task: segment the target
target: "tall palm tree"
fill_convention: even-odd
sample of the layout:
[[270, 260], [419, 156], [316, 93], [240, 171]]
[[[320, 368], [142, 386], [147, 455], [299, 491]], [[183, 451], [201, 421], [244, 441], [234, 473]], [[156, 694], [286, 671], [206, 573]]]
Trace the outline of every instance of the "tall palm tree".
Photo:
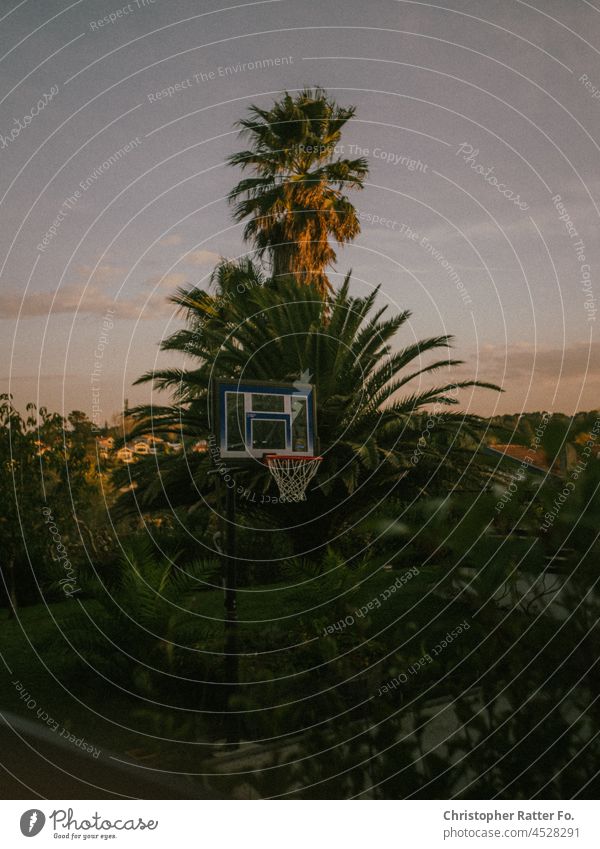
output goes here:
[[325, 271], [337, 259], [329, 238], [343, 245], [360, 233], [360, 223], [354, 207], [343, 192], [349, 189], [361, 189], [369, 168], [364, 158], [349, 159], [336, 156], [342, 129], [355, 112], [355, 107], [340, 107], [320, 88], [304, 90], [294, 96], [287, 93], [268, 110], [252, 105], [249, 117], [240, 121], [241, 135], [249, 139], [251, 147], [229, 157], [228, 163], [252, 171], [253, 176], [241, 180], [229, 195], [237, 222], [248, 218], [243, 237], [255, 246], [260, 257], [268, 255], [271, 274], [277, 280], [283, 275], [292, 274], [301, 282], [312, 281], [323, 294], [329, 286]]
[[[301, 515], [304, 522], [314, 522], [313, 536], [324, 540], [333, 526], [350, 520], [396, 490], [405, 475], [409, 488], [415, 476], [413, 455], [425, 427], [419, 414], [433, 405], [445, 408], [457, 404], [456, 391], [470, 386], [498, 387], [476, 381], [445, 381], [433, 387], [408, 388], [434, 373], [461, 364], [448, 356], [449, 336], [437, 336], [399, 347], [397, 337], [411, 314], [407, 311], [387, 317], [387, 307], [376, 307], [378, 289], [363, 297], [351, 296], [349, 276], [336, 294], [324, 298], [315, 284], [298, 283], [292, 276], [280, 280], [276, 287], [262, 282], [249, 264], [224, 263], [214, 277], [222, 287], [213, 295], [199, 289], [179, 292], [173, 299], [186, 315], [187, 326], [164, 341], [163, 350], [184, 352], [195, 360], [191, 368], [170, 368], [144, 375], [138, 382], [152, 381], [157, 389], [174, 391], [174, 405], [167, 407], [142, 407], [132, 412], [144, 429], [179, 430], [194, 437], [210, 435], [211, 383], [215, 378], [290, 381], [309, 375], [316, 387], [320, 450], [325, 458], [308, 502], [294, 506], [295, 518], [290, 523], [289, 507], [279, 505], [283, 521], [293, 525]], [[191, 468], [176, 457], [158, 484], [155, 464], [147, 479], [142, 462], [131, 472], [138, 480], [137, 496], [149, 507], [164, 502], [165, 489], [172, 481], [174, 504], [197, 501], [209, 463], [206, 456]], [[447, 413], [436, 418], [436, 431], [447, 431], [460, 441], [467, 431], [475, 437], [480, 421], [476, 416]], [[437, 455], [435, 439], [419, 451], [421, 476], [429, 458], [438, 461], [448, 449], [446, 444]], [[427, 363], [427, 355], [443, 349], [443, 356]], [[252, 486], [269, 486], [267, 473]], [[183, 483], [191, 473], [196, 487]]]

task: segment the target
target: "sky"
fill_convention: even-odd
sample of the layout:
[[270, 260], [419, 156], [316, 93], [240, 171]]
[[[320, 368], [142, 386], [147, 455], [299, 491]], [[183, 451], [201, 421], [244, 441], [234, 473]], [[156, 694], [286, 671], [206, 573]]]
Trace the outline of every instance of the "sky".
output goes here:
[[234, 126], [252, 103], [267, 107], [282, 93], [320, 84], [341, 104], [355, 104], [357, 113], [343, 135], [344, 156], [366, 155], [371, 169], [363, 190], [352, 194], [363, 227], [357, 240], [340, 250], [331, 279], [336, 285], [351, 268], [354, 293], [365, 293], [381, 285], [380, 299], [391, 311], [412, 310], [397, 346], [431, 335], [452, 333], [457, 378], [495, 381], [505, 391], [463, 391], [461, 408], [484, 415], [539, 410], [571, 412], [599, 408], [600, 347], [597, 341], [600, 193], [600, 9], [585, 0], [440, 0], [436, 3], [396, 0], [262, 0], [224, 4], [224, 0], [134, 0], [130, 3], [96, 0], [0, 0], [0, 205], [0, 391], [11, 391], [18, 407], [31, 400], [65, 414], [75, 407], [108, 420], [124, 406], [148, 400], [149, 388], [131, 386], [137, 376], [169, 361], [158, 345], [182, 323], [168, 297], [179, 288], [206, 283], [218, 258], [246, 256], [240, 225], [233, 223], [226, 196], [240, 176], [224, 159], [242, 146]]

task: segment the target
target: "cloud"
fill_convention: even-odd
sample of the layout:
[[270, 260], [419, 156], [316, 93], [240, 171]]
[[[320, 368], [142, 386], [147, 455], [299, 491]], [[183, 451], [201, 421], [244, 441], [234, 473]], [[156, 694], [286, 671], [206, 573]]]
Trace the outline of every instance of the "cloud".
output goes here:
[[51, 313], [74, 313], [78, 311], [86, 312], [101, 313], [115, 303], [112, 296], [106, 292], [93, 286], [88, 287], [84, 295], [82, 286], [72, 285], [62, 286], [59, 290], [47, 292], [34, 292], [24, 295], [15, 291], [0, 294], [0, 318], [13, 318], [19, 315], [23, 317], [46, 316]]
[[213, 251], [205, 250], [197, 250], [186, 255], [182, 261], [185, 263], [197, 266], [207, 265], [216, 263], [221, 260], [221, 256]]
[[116, 288], [125, 277], [128, 269], [124, 267], [105, 263], [97, 266], [82, 264], [75, 266], [75, 281], [49, 291], [31, 291], [26, 294], [16, 290], [8, 291], [0, 294], [0, 318], [48, 316], [50, 314], [65, 314], [80, 313], [103, 314], [107, 309], [115, 306]]
[[560, 347], [541, 347], [523, 343], [507, 346], [486, 345], [479, 349], [478, 354], [460, 351], [465, 363], [456, 369], [454, 378], [468, 379], [475, 378], [500, 384], [504, 391], [502, 397], [483, 390], [475, 390], [475, 408], [483, 415], [531, 410], [550, 410], [570, 414], [575, 411], [597, 409], [600, 395], [600, 342], [585, 343], [576, 342]]
[[159, 240], [158, 244], [162, 246], [174, 246], [182, 244], [184, 240], [182, 236], [174, 233], [167, 236], [160, 240]]
[[486, 345], [479, 349], [478, 354], [461, 351], [464, 364], [455, 369], [454, 379], [478, 379], [497, 383], [504, 391], [504, 395], [498, 396], [483, 390], [475, 390], [476, 408], [486, 415], [496, 413], [546, 409], [570, 413], [576, 410], [597, 409], [600, 395], [600, 342], [585, 343], [573, 342], [562, 347], [541, 347], [523, 343], [507, 346]]
[[121, 279], [126, 275], [128, 268], [121, 266], [117, 266], [106, 263], [100, 265], [94, 270], [93, 266], [81, 264], [77, 266], [75, 270], [77, 274], [87, 281], [89, 279], [95, 284], [101, 285], [111, 283]]
[[581, 342], [555, 348], [536, 347], [526, 344], [510, 346], [506, 351], [495, 346], [486, 346], [480, 352], [480, 362], [482, 367], [493, 372], [496, 378], [506, 371], [506, 378], [529, 378], [532, 374], [535, 380], [545, 380], [555, 382], [561, 379], [572, 379], [585, 380], [600, 376], [600, 342], [585, 343]]
[[107, 309], [115, 309], [117, 319], [153, 319], [173, 313], [174, 306], [167, 301], [167, 296], [186, 283], [187, 275], [177, 272], [172, 272], [162, 276], [156, 275], [145, 280], [143, 290], [119, 292], [117, 287], [126, 270], [113, 266], [100, 266], [97, 273], [93, 275], [92, 282], [87, 283], [91, 267], [79, 266], [77, 270], [84, 277], [80, 283], [67, 284], [53, 291], [22, 293], [14, 290], [0, 294], [0, 319], [39, 317], [60, 314], [90, 314], [103, 315]]
[[187, 281], [188, 277], [187, 275], [181, 272], [171, 272], [164, 275], [155, 275], [147, 279], [144, 284], [146, 288], [166, 290], [172, 290], [183, 285]]

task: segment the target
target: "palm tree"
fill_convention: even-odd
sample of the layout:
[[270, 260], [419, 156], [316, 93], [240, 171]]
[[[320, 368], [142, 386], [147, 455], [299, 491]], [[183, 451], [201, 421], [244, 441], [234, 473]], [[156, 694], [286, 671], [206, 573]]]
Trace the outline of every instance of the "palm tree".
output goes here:
[[[394, 493], [422, 477], [424, 469], [447, 452], [447, 444], [436, 454], [436, 439], [418, 451], [423, 463], [415, 475], [414, 448], [424, 439], [421, 413], [432, 405], [445, 409], [457, 404], [456, 391], [473, 386], [498, 387], [476, 381], [444, 381], [435, 387], [408, 389], [425, 377], [461, 364], [448, 356], [449, 336], [436, 336], [398, 348], [396, 338], [411, 315], [408, 311], [387, 317], [387, 307], [376, 307], [378, 289], [363, 297], [351, 296], [349, 275], [338, 292], [324, 299], [316, 284], [299, 283], [292, 276], [281, 279], [276, 286], [262, 281], [250, 264], [224, 263], [214, 275], [220, 286], [214, 295], [196, 288], [188, 292], [182, 290], [172, 299], [185, 313], [187, 326], [163, 342], [163, 350], [184, 352], [195, 360], [191, 368], [170, 368], [144, 375], [138, 382], [152, 381], [156, 388], [175, 392], [173, 406], [134, 409], [133, 413], [143, 429], [178, 430], [191, 436], [210, 435], [210, 383], [217, 378], [293, 382], [308, 373], [317, 390], [317, 414], [322, 453], [326, 457], [307, 502], [293, 507], [278, 505], [272, 516], [290, 524], [309, 522], [314, 539], [327, 540], [331, 528], [346, 523]], [[172, 479], [174, 503], [199, 501], [198, 490], [182, 483], [189, 471], [179, 458], [172, 460], [172, 471], [164, 474], [158, 486], [155, 466], [144, 484], [144, 463], [131, 472], [138, 477], [137, 498], [143, 498], [147, 507], [164, 502], [165, 488]], [[436, 430], [459, 442], [467, 432], [475, 441], [481, 421], [475, 416], [448, 412], [436, 416]], [[202, 479], [210, 464], [206, 456], [191, 469], [196, 487], [203, 489]], [[443, 357], [425, 363], [426, 355], [443, 349]], [[269, 486], [266, 473], [251, 486]], [[471, 449], [465, 466], [474, 458]], [[465, 469], [458, 463], [456, 476]], [[306, 540], [306, 524], [301, 536]]]
[[240, 121], [241, 135], [250, 139], [250, 148], [229, 157], [229, 164], [251, 170], [254, 175], [241, 180], [229, 195], [237, 222], [248, 218], [243, 237], [254, 245], [260, 258], [268, 254], [271, 274], [277, 281], [283, 275], [292, 274], [301, 282], [312, 281], [322, 294], [330, 287], [324, 270], [336, 260], [336, 254], [328, 240], [332, 238], [342, 245], [360, 233], [359, 220], [354, 207], [344, 193], [348, 189], [361, 189], [369, 166], [364, 158], [349, 159], [336, 157], [336, 145], [340, 142], [342, 128], [355, 113], [355, 107], [340, 107], [320, 88], [303, 90], [294, 97], [288, 93], [269, 110], [251, 106], [249, 117]]

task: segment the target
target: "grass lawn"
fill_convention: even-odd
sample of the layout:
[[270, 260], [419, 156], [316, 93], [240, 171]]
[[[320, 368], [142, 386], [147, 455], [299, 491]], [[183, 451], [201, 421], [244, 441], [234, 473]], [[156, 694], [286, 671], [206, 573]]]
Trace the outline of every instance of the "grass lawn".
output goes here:
[[[47, 647], [58, 630], [54, 618], [58, 623], [71, 608], [72, 604], [71, 600], [46, 606], [42, 604], [21, 608], [18, 620], [8, 619], [6, 611], [0, 611], [0, 625], [2, 636], [0, 642], [3, 662], [1, 668], [1, 708], [35, 722], [38, 709], [45, 712], [57, 722], [79, 736], [83, 736], [101, 748], [119, 749], [131, 743], [131, 736], [115, 726], [99, 720], [95, 714], [93, 702], [89, 707], [72, 697], [70, 681], [64, 680], [61, 671], [48, 655]], [[36, 706], [29, 709], [15, 683], [19, 682], [35, 702]], [[126, 700], [121, 704], [112, 706], [117, 709], [126, 705]], [[88, 602], [92, 610], [94, 603]]]

